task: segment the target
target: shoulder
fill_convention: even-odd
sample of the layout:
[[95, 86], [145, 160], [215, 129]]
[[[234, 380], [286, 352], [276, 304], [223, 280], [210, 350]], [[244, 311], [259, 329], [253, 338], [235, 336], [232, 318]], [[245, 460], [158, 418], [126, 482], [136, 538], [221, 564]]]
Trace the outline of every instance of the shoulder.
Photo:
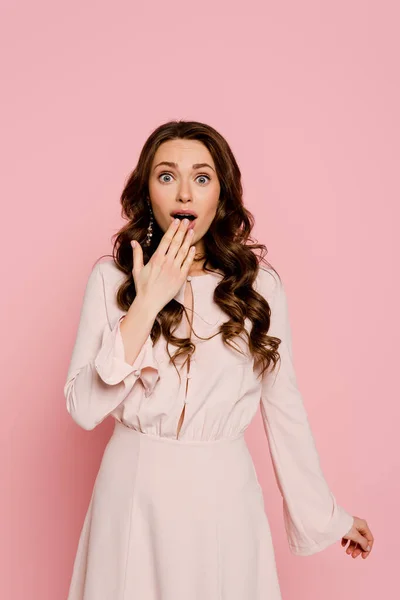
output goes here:
[[93, 269], [97, 269], [105, 281], [116, 281], [125, 279], [125, 273], [118, 268], [113, 258], [109, 258], [97, 261]]
[[125, 273], [119, 269], [112, 258], [98, 259], [92, 268], [89, 278], [89, 285], [97, 286], [97, 289], [102, 291], [107, 302], [113, 302], [117, 291], [126, 278]]
[[97, 293], [101, 296], [105, 306], [106, 313], [111, 324], [124, 313], [117, 303], [117, 293], [120, 286], [126, 279], [126, 274], [118, 268], [113, 259], [105, 259], [101, 258], [95, 262], [89, 278], [96, 282]]

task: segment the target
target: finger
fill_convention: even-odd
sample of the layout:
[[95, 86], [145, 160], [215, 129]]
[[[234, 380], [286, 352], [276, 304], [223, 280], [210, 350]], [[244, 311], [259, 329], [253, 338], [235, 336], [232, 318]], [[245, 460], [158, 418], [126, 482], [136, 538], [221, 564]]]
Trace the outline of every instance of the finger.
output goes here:
[[182, 225], [182, 223], [179, 219], [175, 219], [161, 240], [154, 254], [154, 262], [158, 263], [160, 266], [164, 263], [166, 258], [173, 260], [182, 241], [187, 223]]
[[361, 554], [362, 554], [362, 558], [365, 559], [369, 556], [372, 549], [372, 546], [370, 546], [370, 550], [366, 551], [362, 551]]
[[132, 239], [131, 244], [133, 251], [133, 266], [132, 271], [135, 276], [138, 275], [141, 270], [143, 266], [143, 252], [140, 244], [137, 240], [133, 240]]
[[182, 268], [182, 264], [184, 260], [187, 255], [189, 248], [192, 242], [194, 233], [192, 229], [187, 230], [182, 244], [177, 253], [175, 260], [175, 264], [178, 268]]
[[176, 231], [168, 250], [168, 254], [169, 260], [174, 261], [185, 239], [188, 228], [190, 223], [189, 219], [182, 219], [181, 223], [179, 223], [179, 227]]
[[358, 527], [358, 531], [366, 538], [367, 538], [369, 542], [372, 542], [373, 540], [373, 536], [371, 531], [366, 521], [364, 519], [360, 527]]
[[153, 260], [156, 262], [160, 261], [162, 263], [171, 243], [174, 236], [180, 225], [179, 219], [174, 219], [169, 227], [162, 237], [153, 255]]
[[355, 543], [354, 542], [359, 544], [363, 551], [368, 551], [370, 550], [370, 546], [368, 541], [367, 538], [360, 534], [358, 534], [356, 538], [353, 543]]
[[362, 549], [359, 544], [356, 544], [354, 551], [352, 553], [352, 557], [355, 558], [356, 558], [361, 554], [362, 550]]
[[347, 555], [348, 554], [353, 554], [351, 553], [355, 550], [356, 544], [356, 542], [351, 540], [346, 550]]
[[367, 539], [368, 544], [370, 547], [371, 550], [374, 542], [374, 538], [372, 533], [369, 527], [366, 524], [365, 529], [364, 537]]
[[366, 531], [365, 536], [369, 545], [367, 547], [362, 553], [363, 558], [367, 558], [372, 550], [374, 543], [374, 538], [371, 531], [367, 525], [366, 527]]
[[193, 262], [195, 254], [195, 246], [191, 246], [189, 250], [185, 259], [182, 264], [181, 270], [184, 276], [186, 276], [189, 271], [190, 267]]
[[166, 258], [168, 263], [173, 263], [185, 237], [190, 220], [186, 219], [183, 219], [174, 235], [167, 252]]

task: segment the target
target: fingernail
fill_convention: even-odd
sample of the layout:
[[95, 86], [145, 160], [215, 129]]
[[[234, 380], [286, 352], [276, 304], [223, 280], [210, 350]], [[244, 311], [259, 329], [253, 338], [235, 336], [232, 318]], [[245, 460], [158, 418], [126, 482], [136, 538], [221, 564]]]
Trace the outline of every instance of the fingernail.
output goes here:
[[136, 242], [137, 241], [133, 240], [131, 242], [132, 247], [135, 248], [136, 246]]
[[370, 551], [370, 549], [371, 549], [369, 545], [368, 544], [366, 551]]

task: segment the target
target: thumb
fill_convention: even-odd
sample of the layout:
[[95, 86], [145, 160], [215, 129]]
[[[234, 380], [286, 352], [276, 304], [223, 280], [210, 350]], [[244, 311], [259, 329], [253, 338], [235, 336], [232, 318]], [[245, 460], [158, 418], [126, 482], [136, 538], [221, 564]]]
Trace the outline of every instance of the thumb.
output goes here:
[[140, 244], [137, 240], [132, 240], [131, 245], [133, 249], [133, 273], [138, 274], [141, 270], [143, 266], [143, 251]]

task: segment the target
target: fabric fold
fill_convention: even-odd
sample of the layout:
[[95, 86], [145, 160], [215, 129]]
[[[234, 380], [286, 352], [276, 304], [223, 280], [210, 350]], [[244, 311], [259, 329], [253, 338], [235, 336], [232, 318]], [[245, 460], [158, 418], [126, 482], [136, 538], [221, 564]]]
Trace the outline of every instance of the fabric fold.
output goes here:
[[152, 392], [157, 382], [160, 378], [158, 370], [158, 366], [154, 356], [152, 341], [150, 334], [147, 338], [134, 362], [130, 364], [125, 361], [125, 352], [120, 328], [120, 324], [125, 317], [124, 314], [117, 322], [111, 331], [106, 325], [103, 335], [102, 345], [95, 359], [95, 367], [97, 372], [103, 381], [109, 385], [115, 385], [121, 382], [132, 373], [136, 378], [140, 378], [145, 388], [145, 395], [149, 396]]

